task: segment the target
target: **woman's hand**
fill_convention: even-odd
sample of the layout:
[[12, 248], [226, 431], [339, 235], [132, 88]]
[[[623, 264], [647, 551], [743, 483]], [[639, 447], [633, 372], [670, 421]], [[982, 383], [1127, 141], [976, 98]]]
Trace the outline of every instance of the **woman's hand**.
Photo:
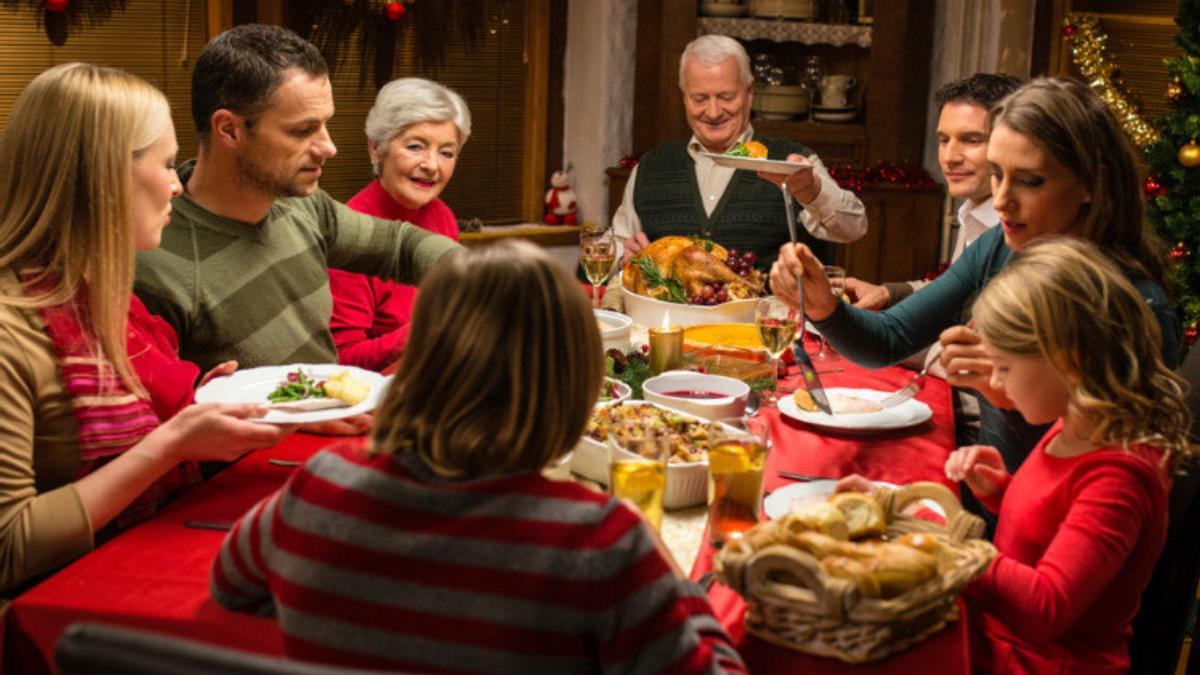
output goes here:
[[203, 386], [213, 379], [219, 377], [227, 376], [233, 374], [238, 368], [238, 361], [230, 360], [219, 364], [205, 374], [199, 381], [198, 387]]
[[824, 266], [805, 244], [786, 244], [780, 248], [780, 255], [771, 270], [770, 277], [772, 292], [796, 309], [802, 309], [807, 317], [814, 321], [820, 321], [831, 315], [835, 309], [839, 300], [833, 294], [832, 287], [824, 271]]
[[888, 306], [890, 299], [890, 294], [886, 287], [874, 284], [852, 277], [847, 277], [844, 281], [843, 291], [848, 295], [854, 306], [868, 310], [881, 310]]
[[955, 451], [947, 459], [944, 469], [947, 479], [957, 482], [965, 482], [976, 496], [983, 498], [995, 495], [1003, 490], [1010, 477], [1005, 467], [999, 451], [993, 446], [966, 446]]
[[249, 450], [273, 446], [289, 434], [296, 427], [259, 423], [248, 420], [264, 415], [267, 411], [265, 407], [252, 404], [229, 404], [207, 403], [188, 406], [144, 438], [145, 451], [162, 453], [171, 464], [186, 460], [201, 461], [233, 461]]
[[331, 436], [361, 436], [367, 433], [373, 425], [374, 413], [368, 412], [337, 420], [310, 423], [300, 426], [300, 430], [306, 433]]
[[999, 408], [1012, 408], [1013, 404], [1002, 390], [991, 385], [993, 366], [983, 349], [980, 337], [970, 326], [952, 326], [943, 331], [939, 337], [943, 350], [937, 359], [947, 374], [947, 381], [954, 386], [975, 389], [993, 405]]
[[873, 482], [865, 477], [858, 474], [850, 474], [840, 479], [839, 479], [835, 486], [835, 493], [846, 492], [855, 492], [870, 493], [874, 486]]
[[[821, 183], [810, 167], [785, 176], [779, 174], [767, 172], [757, 172], [757, 176], [778, 186], [786, 185], [789, 192], [799, 203], [807, 205], [813, 201], [819, 194], [821, 190]], [[802, 166], [811, 167], [811, 161], [802, 155], [794, 153], [787, 156], [786, 161]]]

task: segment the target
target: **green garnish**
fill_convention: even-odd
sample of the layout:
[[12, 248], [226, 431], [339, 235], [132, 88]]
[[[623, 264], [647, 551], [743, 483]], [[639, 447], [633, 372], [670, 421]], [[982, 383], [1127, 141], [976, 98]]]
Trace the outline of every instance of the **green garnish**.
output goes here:
[[679, 280], [672, 277], [664, 277], [650, 258], [646, 256], [639, 256], [632, 260], [639, 267], [649, 287], [653, 288], [664, 287], [667, 292], [667, 299], [672, 302], [681, 303], [687, 303], [687, 296], [682, 284]]
[[740, 143], [730, 150], [724, 153], [725, 155], [730, 156], [744, 157], [749, 156], [749, 150], [745, 144]]
[[311, 398], [322, 398], [327, 396], [323, 388], [323, 382], [319, 382], [311, 378], [301, 370], [287, 373], [287, 378], [273, 391], [267, 397], [270, 402], [275, 403], [291, 402]]

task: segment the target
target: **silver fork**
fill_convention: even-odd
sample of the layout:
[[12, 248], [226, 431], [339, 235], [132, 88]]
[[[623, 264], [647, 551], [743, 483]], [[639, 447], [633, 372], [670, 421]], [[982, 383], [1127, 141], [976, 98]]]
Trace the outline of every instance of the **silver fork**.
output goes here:
[[913, 398], [921, 389], [928, 371], [943, 349], [939, 343], [932, 348], [926, 358], [925, 366], [907, 383], [900, 389], [880, 402], [885, 409], [897, 406]]

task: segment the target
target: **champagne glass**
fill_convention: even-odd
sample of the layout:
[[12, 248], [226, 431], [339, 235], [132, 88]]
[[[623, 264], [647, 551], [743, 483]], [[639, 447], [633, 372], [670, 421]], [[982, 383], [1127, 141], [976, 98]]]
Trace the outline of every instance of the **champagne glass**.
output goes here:
[[647, 430], [647, 437], [634, 443], [630, 450], [623, 449], [611, 438], [608, 443], [609, 457], [609, 491], [612, 496], [632, 501], [657, 531], [661, 531], [663, 516], [663, 502], [666, 484], [666, 466], [670, 455], [671, 435], [656, 436], [652, 430]]
[[609, 228], [598, 232], [586, 233], [581, 234], [580, 243], [580, 261], [586, 277], [591, 285], [595, 308], [599, 309], [601, 305], [601, 288], [612, 272], [616, 258], [616, 244], [612, 229]]
[[[774, 385], [773, 392], [778, 392], [779, 366], [780, 357], [792, 343], [796, 336], [801, 314], [778, 297], [768, 296], [757, 301], [755, 308], [755, 322], [761, 342], [766, 349], [771, 360]], [[769, 395], [762, 398], [761, 404], [769, 406], [776, 404], [775, 397]]]
[[769, 447], [770, 425], [764, 416], [720, 419], [709, 426], [709, 536], [714, 548], [736, 539], [758, 522], [762, 499], [764, 470]]
[[[840, 300], [843, 296], [846, 276], [846, 270], [840, 266], [826, 265], [823, 270], [830, 283], [833, 295]], [[818, 336], [819, 351], [812, 357], [816, 361], [826, 361], [836, 359], [839, 355], [823, 336]]]

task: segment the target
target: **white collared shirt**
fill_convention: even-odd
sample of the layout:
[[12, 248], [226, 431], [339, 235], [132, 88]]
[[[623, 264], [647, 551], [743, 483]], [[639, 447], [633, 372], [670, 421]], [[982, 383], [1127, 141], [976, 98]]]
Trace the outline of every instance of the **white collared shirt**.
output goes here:
[[952, 263], [958, 259], [965, 250], [969, 246], [987, 231], [999, 224], [1000, 216], [993, 206], [993, 200], [990, 195], [986, 200], [976, 203], [966, 200], [961, 204], [958, 213], [958, 227], [955, 245], [950, 261]]

